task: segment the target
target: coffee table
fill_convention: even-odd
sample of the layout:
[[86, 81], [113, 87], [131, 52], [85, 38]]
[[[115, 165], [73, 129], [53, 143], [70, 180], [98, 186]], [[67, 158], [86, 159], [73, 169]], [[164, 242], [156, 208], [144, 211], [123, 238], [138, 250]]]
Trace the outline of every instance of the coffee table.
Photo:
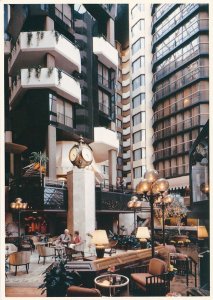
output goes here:
[[103, 295], [107, 292], [107, 295], [105, 296], [111, 296], [109, 297], [115, 296], [119, 291], [117, 290], [123, 289], [121, 288], [126, 287], [126, 291], [125, 296], [129, 296], [129, 278], [123, 275], [117, 274], [104, 274], [106, 275], [101, 275], [97, 277], [94, 279], [95, 287], [97, 288], [101, 288], [101, 291]]

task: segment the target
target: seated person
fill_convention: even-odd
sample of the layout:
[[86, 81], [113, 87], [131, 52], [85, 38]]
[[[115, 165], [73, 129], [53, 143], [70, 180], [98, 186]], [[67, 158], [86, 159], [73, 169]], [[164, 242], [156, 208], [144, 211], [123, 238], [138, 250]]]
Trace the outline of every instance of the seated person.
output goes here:
[[66, 229], [64, 230], [64, 234], [61, 234], [57, 239], [58, 243], [64, 245], [68, 245], [71, 241], [71, 234], [70, 236], [69, 231], [70, 230]]
[[69, 247], [74, 249], [76, 245], [77, 245], [81, 243], [81, 238], [79, 234], [79, 231], [75, 231], [74, 234], [74, 236], [72, 242], [69, 246]]

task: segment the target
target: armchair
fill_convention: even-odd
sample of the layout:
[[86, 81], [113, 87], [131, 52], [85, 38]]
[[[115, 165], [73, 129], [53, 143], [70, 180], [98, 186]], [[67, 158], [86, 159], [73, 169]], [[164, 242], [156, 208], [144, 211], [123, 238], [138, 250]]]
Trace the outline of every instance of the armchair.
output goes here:
[[30, 260], [30, 257], [31, 253], [26, 251], [22, 252], [23, 251], [19, 252], [15, 252], [10, 254], [9, 257], [9, 265], [11, 266], [15, 266], [15, 277], [17, 273], [17, 267], [23, 265], [27, 266], [26, 267], [26, 271], [28, 275], [28, 273]]
[[65, 250], [66, 258], [71, 261], [74, 260], [83, 259], [84, 257], [84, 251], [73, 249], [74, 248], [65, 247]]
[[157, 258], [152, 258], [149, 263], [147, 272], [145, 273], [135, 273], [131, 274], [131, 278], [134, 283], [148, 296], [165, 296], [166, 294], [170, 289], [170, 280], [167, 273], [167, 263]]
[[44, 266], [45, 262], [46, 257], [56, 257], [56, 255], [54, 249], [55, 248], [46, 247], [45, 245], [41, 245], [37, 244], [37, 249], [39, 256], [38, 263], [38, 265], [40, 261], [40, 257], [43, 257], [44, 258], [43, 263]]

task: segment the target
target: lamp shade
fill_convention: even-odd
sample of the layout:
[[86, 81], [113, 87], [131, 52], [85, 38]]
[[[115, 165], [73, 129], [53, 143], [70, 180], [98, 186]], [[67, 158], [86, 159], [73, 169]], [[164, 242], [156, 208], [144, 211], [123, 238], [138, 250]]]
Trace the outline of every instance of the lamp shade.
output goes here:
[[151, 187], [151, 181], [150, 183], [147, 179], [143, 179], [137, 184], [136, 188], [136, 192], [139, 194], [141, 194], [149, 192]]
[[152, 182], [156, 181], [159, 177], [159, 175], [157, 171], [153, 169], [149, 169], [151, 170], [147, 170], [144, 175], [144, 178], [148, 180], [148, 181], [152, 183]]
[[198, 226], [198, 228], [197, 235], [199, 239], [207, 238], [208, 237], [208, 233], [206, 227], [204, 226]]
[[105, 245], [109, 243], [109, 241], [105, 230], [95, 230], [93, 234], [91, 235], [93, 236], [91, 242], [97, 246], [95, 247], [103, 247], [103, 249]]
[[149, 227], [138, 227], [136, 235], [137, 238], [142, 239], [148, 239], [150, 238], [150, 234], [148, 228]]
[[173, 201], [173, 197], [169, 194], [165, 196], [162, 200], [165, 204], [168, 204], [172, 202]]
[[159, 192], [162, 193], [166, 191], [166, 189], [167, 191], [169, 187], [169, 183], [166, 179], [162, 178], [159, 178], [161, 179], [156, 180], [155, 184], [158, 188]]

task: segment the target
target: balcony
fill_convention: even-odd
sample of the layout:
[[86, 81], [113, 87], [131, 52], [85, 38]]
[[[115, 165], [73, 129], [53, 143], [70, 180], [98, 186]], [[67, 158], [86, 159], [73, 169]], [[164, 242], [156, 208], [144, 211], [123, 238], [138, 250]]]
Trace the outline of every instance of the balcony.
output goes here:
[[123, 171], [130, 171], [131, 169], [131, 165], [129, 161], [128, 163], [123, 165]]
[[[166, 23], [164, 25], [161, 29], [160, 32], [158, 31], [154, 33], [152, 43], [152, 47], [160, 40], [162, 39], [178, 25], [179, 27], [181, 23], [192, 14], [197, 10], [198, 10], [200, 5], [198, 4], [189, 4], [187, 5], [181, 5], [184, 7], [180, 12], [176, 14], [174, 18], [170, 20]], [[178, 21], [177, 19], [178, 17]]]
[[128, 141], [123, 141], [123, 147], [130, 147], [130, 139], [126, 140]]
[[153, 16], [152, 27], [156, 24], [155, 23], [160, 21], [160, 19], [161, 19], [168, 13], [177, 5], [174, 4], [165, 4], [163, 5], [158, 9], [157, 10], [154, 14]]
[[63, 97], [73, 103], [81, 104], [81, 91], [80, 84], [72, 77], [66, 73], [56, 68], [31, 68], [27, 69], [20, 69], [20, 75], [18, 75], [12, 79], [11, 90], [9, 101], [10, 105], [13, 106], [15, 105], [26, 90], [35, 89], [46, 89], [44, 88], [50, 89], [54, 91], [59, 95]]
[[130, 134], [130, 127], [127, 128], [123, 130], [123, 135], [127, 135]]
[[117, 133], [113, 131], [103, 127], [95, 127], [94, 130], [94, 142], [90, 144], [90, 145], [93, 150], [93, 152], [94, 158], [97, 163], [102, 162], [109, 159], [109, 151], [112, 150], [118, 151], [119, 147], [119, 141], [117, 137]]
[[200, 79], [207, 78], [209, 77], [209, 67], [205, 66], [207, 67], [198, 67], [190, 72], [187, 73], [175, 81], [167, 83], [169, 84], [165, 86], [154, 93], [152, 100], [152, 105], [156, 104], [158, 101], [163, 99], [169, 96], [174, 93], [180, 89], [182, 89], [186, 86]]
[[[156, 72], [153, 76], [152, 83], [153, 87], [159, 80], [161, 80], [168, 75], [184, 65], [198, 56], [203, 55], [208, 55], [209, 53], [209, 43], [202, 43], [198, 45], [195, 45], [197, 46], [191, 48], [189, 51], [186, 48], [186, 52], [170, 63], [166, 64], [163, 68]], [[170, 57], [169, 56], [168, 61], [170, 61]], [[185, 46], [183, 49], [183, 53], [184, 51], [184, 50]]]
[[201, 31], [208, 31], [209, 29], [209, 19], [199, 19], [201, 20], [196, 20], [189, 28], [179, 27], [183, 29], [175, 39], [173, 39], [164, 46], [162, 46], [160, 50], [159, 48], [153, 55], [152, 62], [152, 67], [153, 69], [156, 63], [160, 63], [169, 54], [174, 52], [176, 48], [178, 48], [185, 42]]
[[4, 55], [9, 55], [11, 51], [11, 42], [6, 40], [5, 42], [4, 40]]
[[130, 154], [131, 156], [130, 150], [125, 153], [123, 153], [123, 159], [130, 159]]
[[98, 56], [98, 60], [106, 66], [115, 70], [117, 70], [118, 64], [118, 51], [108, 42], [102, 37], [94, 37], [93, 40], [93, 52]]
[[40, 31], [36, 32], [24, 32], [20, 33], [15, 46], [12, 50], [11, 54], [11, 58], [8, 63], [8, 69], [10, 75], [16, 73], [18, 69], [29, 66], [42, 64], [44, 57], [47, 53], [51, 54], [55, 59], [55, 65], [66, 72], [71, 73], [75, 71], [81, 72], [81, 58], [79, 49], [70, 41], [64, 36], [56, 31]]
[[108, 116], [110, 116], [110, 107], [100, 102], [99, 103], [99, 110]]
[[162, 119], [167, 117], [168, 119], [168, 115], [176, 114], [182, 110], [185, 109], [189, 108], [189, 107], [199, 103], [204, 103], [209, 102], [209, 90], [201, 90], [192, 94], [187, 97], [183, 98], [182, 99], [175, 102], [170, 105], [163, 108], [155, 112], [152, 119], [152, 123], [154, 126], [154, 123]]
[[159, 177], [168, 178], [182, 176], [189, 174], [189, 164], [185, 164], [185, 165], [176, 166], [166, 169], [161, 170], [157, 171], [159, 172]]
[[168, 158], [168, 157], [181, 155], [185, 153], [189, 153], [189, 151], [194, 141], [195, 140], [191, 140], [184, 143], [178, 144], [172, 147], [170, 147], [163, 149], [155, 151], [153, 155], [152, 156], [153, 162], [155, 162], [159, 160], [164, 160]]
[[179, 133], [188, 130], [192, 130], [193, 126], [194, 127], [204, 126], [206, 122], [207, 122], [209, 118], [209, 114], [201, 114], [196, 116], [195, 116], [181, 122], [176, 123], [164, 128], [161, 130], [157, 131], [153, 134], [152, 141], [154, 143], [161, 139], [164, 139], [168, 137], [173, 135], [177, 135]]

